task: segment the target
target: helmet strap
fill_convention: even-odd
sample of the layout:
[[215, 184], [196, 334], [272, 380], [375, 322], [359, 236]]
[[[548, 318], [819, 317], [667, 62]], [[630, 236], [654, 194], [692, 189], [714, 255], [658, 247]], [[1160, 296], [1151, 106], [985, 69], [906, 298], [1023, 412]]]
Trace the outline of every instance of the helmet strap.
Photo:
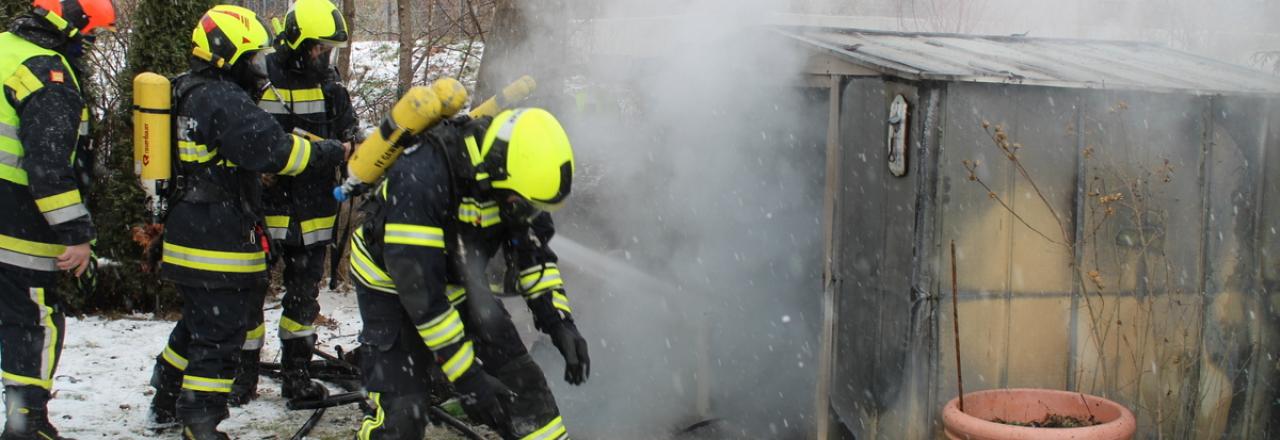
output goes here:
[[477, 169], [477, 175], [484, 172], [488, 177], [487, 181], [498, 181], [505, 180], [508, 176], [506, 168], [506, 157], [509, 144], [507, 140], [499, 136], [494, 140], [490, 149]]
[[200, 47], [195, 47], [192, 51], [192, 55], [199, 59], [203, 60], [218, 68], [226, 68], [226, 60]]
[[50, 11], [40, 7], [36, 7], [33, 12], [37, 15], [42, 17], [56, 28], [62, 34], [69, 38], [73, 38], [79, 34], [79, 30], [73, 26], [64, 18]]

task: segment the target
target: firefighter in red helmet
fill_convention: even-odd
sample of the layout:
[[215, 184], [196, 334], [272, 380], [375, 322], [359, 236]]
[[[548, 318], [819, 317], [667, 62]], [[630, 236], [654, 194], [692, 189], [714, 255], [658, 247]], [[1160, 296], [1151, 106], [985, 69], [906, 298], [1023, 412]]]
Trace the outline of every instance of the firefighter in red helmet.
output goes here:
[[115, 10], [110, 0], [35, 0], [30, 11], [12, 21], [8, 32], [0, 33], [0, 81], [3, 85], [3, 97], [0, 101], [0, 208], [8, 216], [0, 225], [0, 372], [5, 391], [6, 419], [1, 439], [62, 439], [49, 421], [47, 407], [64, 338], [64, 316], [56, 285], [58, 272], [68, 271], [79, 277], [90, 267], [93, 224], [81, 194], [88, 193], [85, 162], [76, 160], [88, 134], [88, 113], [82, 88], [86, 80], [77, 61], [98, 33], [114, 30]]

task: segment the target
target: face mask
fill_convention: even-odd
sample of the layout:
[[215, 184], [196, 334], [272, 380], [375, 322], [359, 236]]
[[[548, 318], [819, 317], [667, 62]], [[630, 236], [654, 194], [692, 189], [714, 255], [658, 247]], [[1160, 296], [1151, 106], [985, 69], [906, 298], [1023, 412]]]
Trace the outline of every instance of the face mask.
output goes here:
[[239, 86], [251, 95], [256, 95], [265, 85], [267, 76], [266, 57], [264, 51], [255, 51], [241, 56], [247, 56], [251, 57], [247, 59], [242, 59], [234, 65], [231, 72], [234, 79]]
[[307, 68], [313, 72], [318, 73], [327, 73], [329, 70], [330, 62], [329, 58], [332, 51], [327, 51], [314, 58], [308, 57]]
[[324, 78], [332, 72], [331, 65], [331, 59], [334, 52], [329, 46], [323, 46], [325, 50], [313, 58], [309, 53], [303, 55], [303, 67], [307, 74], [315, 78]]
[[515, 200], [508, 202], [504, 201], [499, 203], [500, 216], [503, 222], [524, 225], [532, 224], [534, 220], [544, 212], [533, 205], [523, 198], [517, 196]]
[[265, 55], [262, 51], [257, 51], [252, 53], [252, 57], [249, 61], [249, 73], [260, 78], [264, 79], [268, 77], [267, 57]]
[[97, 37], [92, 36], [84, 36], [80, 38], [74, 38], [66, 44], [65, 55], [75, 58], [79, 58], [83, 57], [87, 50], [91, 49]]

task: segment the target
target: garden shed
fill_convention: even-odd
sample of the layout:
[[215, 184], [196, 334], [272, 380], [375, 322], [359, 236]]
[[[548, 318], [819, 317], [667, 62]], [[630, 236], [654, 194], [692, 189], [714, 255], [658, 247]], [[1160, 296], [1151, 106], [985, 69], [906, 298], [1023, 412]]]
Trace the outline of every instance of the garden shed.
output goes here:
[[950, 243], [956, 247], [960, 357], [965, 391], [1022, 386], [1072, 390], [1106, 397], [1128, 406], [1139, 417], [1138, 438], [1263, 438], [1280, 430], [1280, 190], [1280, 77], [1147, 43], [891, 32], [784, 26], [775, 30], [806, 53], [806, 86], [829, 89], [825, 202], [824, 315], [817, 399], [819, 438], [929, 438], [939, 434], [941, 406], [957, 395]]

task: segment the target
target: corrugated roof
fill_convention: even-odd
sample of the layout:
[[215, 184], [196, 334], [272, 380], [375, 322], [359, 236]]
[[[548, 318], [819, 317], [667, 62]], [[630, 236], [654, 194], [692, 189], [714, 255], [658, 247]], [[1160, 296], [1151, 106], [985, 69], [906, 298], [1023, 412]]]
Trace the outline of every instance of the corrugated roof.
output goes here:
[[834, 28], [783, 27], [778, 29], [785, 35], [830, 53], [848, 62], [887, 75], [911, 79], [1023, 84], [1063, 87], [1109, 89], [1135, 89], [1186, 92], [1201, 94], [1257, 94], [1280, 95], [1280, 78], [1263, 72], [1148, 43], [1068, 39], [892, 32]]

